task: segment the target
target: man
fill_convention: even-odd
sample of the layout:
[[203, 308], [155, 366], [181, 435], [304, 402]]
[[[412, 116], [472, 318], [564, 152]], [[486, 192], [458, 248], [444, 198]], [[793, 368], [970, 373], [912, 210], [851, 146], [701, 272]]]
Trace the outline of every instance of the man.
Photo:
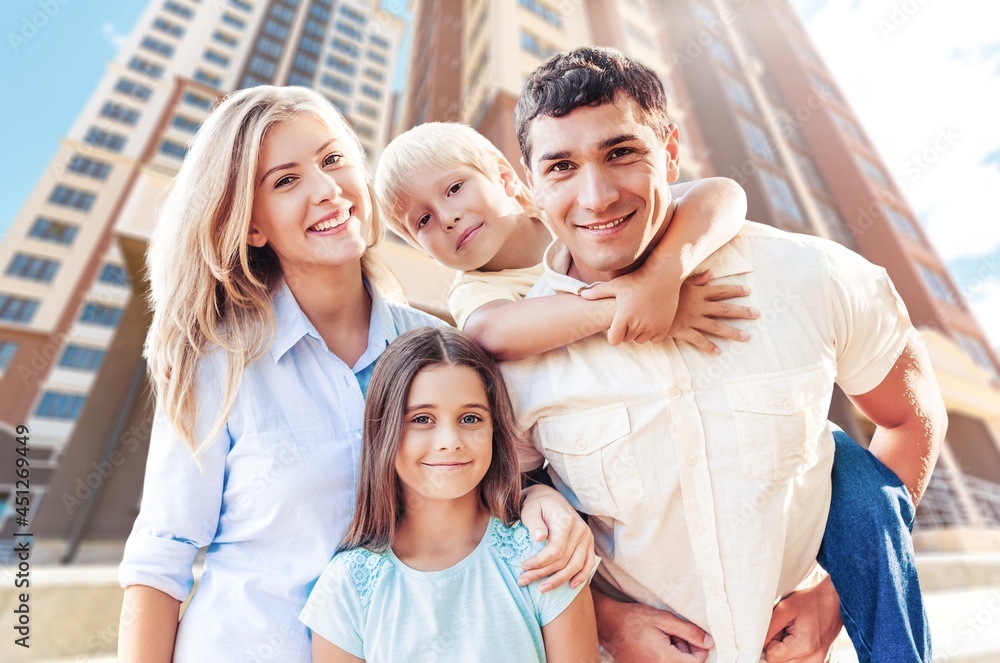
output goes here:
[[[749, 223], [743, 232], [704, 263], [717, 283], [746, 284], [762, 317], [746, 326], [752, 337], [743, 347], [722, 341], [722, 355], [708, 355], [674, 343], [609, 345], [601, 334], [539, 356], [503, 365], [514, 405], [536, 448], [528, 466], [548, 460], [557, 487], [590, 518], [602, 564], [595, 599], [602, 644], [619, 661], [704, 660], [706, 646], [696, 629], [685, 632], [671, 612], [707, 630], [715, 642], [709, 657], [724, 661], [757, 661], [765, 650], [768, 661], [823, 660], [841, 626], [840, 602], [860, 655], [872, 642], [904, 660], [919, 660], [929, 652], [921, 605], [887, 605], [907, 593], [906, 582], [883, 557], [879, 578], [840, 586], [840, 597], [829, 579], [795, 592], [812, 568], [823, 540], [825, 565], [857, 561], [854, 548], [876, 545], [838, 521], [825, 539], [835, 445], [826, 419], [835, 380], [877, 427], [870, 449], [893, 473], [853, 444], [871, 463], [870, 495], [877, 495], [876, 480], [899, 490], [901, 507], [880, 524], [907, 546], [913, 507], [926, 487], [946, 425], [946, 415], [927, 356], [885, 272], [837, 244]], [[529, 78], [514, 114], [523, 165], [538, 206], [545, 211], [557, 239], [545, 255], [545, 275], [529, 296], [576, 291], [634, 270], [665, 233], [674, 209], [667, 184], [678, 179], [678, 134], [667, 118], [663, 88], [653, 71], [609, 49], [585, 48], [553, 57]], [[884, 610], [913, 631], [896, 644], [878, 632]], [[865, 607], [878, 592], [877, 613], [848, 613], [848, 605]]]

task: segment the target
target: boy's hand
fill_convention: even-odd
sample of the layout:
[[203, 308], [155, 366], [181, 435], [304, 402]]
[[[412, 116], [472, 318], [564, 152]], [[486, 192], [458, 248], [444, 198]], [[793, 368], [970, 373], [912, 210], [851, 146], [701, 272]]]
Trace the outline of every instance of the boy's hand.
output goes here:
[[580, 292], [581, 297], [590, 300], [616, 298], [616, 311], [608, 333], [608, 342], [613, 345], [625, 342], [661, 342], [668, 337], [678, 306], [680, 292], [676, 282], [646, 270], [641, 269], [605, 282], [596, 284]]
[[685, 341], [706, 352], [713, 353], [720, 352], [719, 348], [707, 338], [708, 335], [742, 341], [748, 340], [749, 336], [746, 332], [721, 322], [720, 319], [755, 319], [760, 315], [757, 309], [724, 301], [730, 299], [747, 296], [750, 292], [749, 288], [741, 285], [708, 285], [712, 274], [708, 271], [694, 275], [685, 281], [681, 288], [679, 306], [668, 335], [675, 339]]

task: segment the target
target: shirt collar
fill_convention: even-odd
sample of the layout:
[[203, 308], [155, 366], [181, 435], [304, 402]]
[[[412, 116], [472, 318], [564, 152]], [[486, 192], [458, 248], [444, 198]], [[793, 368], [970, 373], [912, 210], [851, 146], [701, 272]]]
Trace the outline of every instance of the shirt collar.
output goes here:
[[[556, 238], [546, 250], [543, 259], [546, 279], [554, 291], [578, 294], [580, 290], [590, 285], [568, 275], [571, 259], [568, 248]], [[733, 240], [722, 246], [699, 266], [698, 271], [710, 269], [713, 279], [751, 272], [753, 271], [752, 263], [740, 252], [737, 241]]]
[[[325, 344], [322, 338], [296, 301], [286, 282], [282, 280], [273, 297], [273, 304], [276, 324], [275, 337], [270, 349], [271, 356], [276, 363], [304, 337], [308, 335]], [[399, 332], [395, 326], [389, 305], [383, 296], [364, 279], [364, 286], [372, 298], [372, 314], [370, 320], [368, 346], [355, 365], [354, 370], [362, 369], [376, 359], [390, 342], [398, 336]]]

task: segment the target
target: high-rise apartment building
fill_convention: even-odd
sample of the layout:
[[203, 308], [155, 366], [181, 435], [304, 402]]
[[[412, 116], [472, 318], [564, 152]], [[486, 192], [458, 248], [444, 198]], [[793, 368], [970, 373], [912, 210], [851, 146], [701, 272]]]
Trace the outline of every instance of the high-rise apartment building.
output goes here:
[[[386, 143], [390, 125], [392, 76], [406, 23], [382, 8], [378, 0], [152, 0], [111, 64], [10, 228], [0, 248], [0, 419], [11, 426], [27, 423], [31, 436], [33, 505], [39, 503], [49, 481], [101, 375], [116, 374], [114, 385], [142, 384], [141, 372], [134, 369], [138, 354], [129, 355], [133, 366], [120, 375], [102, 369], [116, 353], [112, 343], [131, 317], [142, 320], [146, 307], [141, 290], [133, 292], [129, 277], [141, 277], [142, 253], [159, 201], [180, 166], [187, 145], [217, 98], [236, 89], [259, 84], [300, 85], [317, 89], [348, 117], [372, 160]], [[0, 477], [0, 532], [9, 531], [7, 500], [13, 501], [13, 474]], [[84, 434], [100, 436], [101, 425], [113, 427], [120, 414], [110, 405], [93, 413], [97, 427], [87, 426]], [[121, 248], [132, 238], [137, 245], [130, 266]], [[131, 333], [142, 338], [142, 325]]]
[[[719, 174], [738, 180], [748, 192], [749, 218], [795, 232], [809, 233], [840, 242], [887, 269], [930, 349], [952, 422], [947, 443], [918, 517], [917, 544], [932, 548], [1000, 546], [1000, 363], [910, 209], [786, 0], [765, 0], [750, 3], [721, 0], [516, 0], [466, 0], [461, 3], [461, 25], [454, 26], [453, 13], [442, 12], [440, 0], [418, 2], [414, 46], [421, 36], [428, 45], [419, 51], [423, 67], [411, 72], [403, 108], [420, 110], [403, 114], [399, 132], [420, 121], [457, 120], [469, 123], [499, 146], [513, 164], [520, 158], [511, 120], [516, 98], [527, 75], [553, 53], [586, 44], [614, 47], [657, 71], [667, 91], [671, 119], [680, 125], [682, 180]], [[861, 440], [869, 437], [875, 428], [838, 392], [830, 416]], [[460, 63], [457, 86], [433, 78], [457, 58]], [[440, 92], [432, 101], [415, 104], [430, 87]], [[434, 39], [449, 45], [442, 52], [429, 47]], [[445, 96], [457, 88], [458, 97]]]

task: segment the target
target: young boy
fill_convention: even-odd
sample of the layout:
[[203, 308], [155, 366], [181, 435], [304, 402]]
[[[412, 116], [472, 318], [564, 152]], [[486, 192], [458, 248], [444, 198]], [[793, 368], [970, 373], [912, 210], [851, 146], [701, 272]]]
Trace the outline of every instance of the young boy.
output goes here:
[[[704, 334], [746, 340], [746, 333], [719, 322], [715, 318], [752, 318], [757, 313], [749, 308], [724, 304], [718, 300], [746, 296], [750, 291], [740, 286], [707, 286], [708, 273], [685, 282], [697, 265], [739, 232], [746, 212], [746, 194], [732, 179], [716, 178], [671, 187], [678, 207], [662, 241], [638, 270], [578, 294], [523, 299], [542, 273], [542, 256], [552, 237], [530, 195], [505, 157], [492, 143], [469, 126], [453, 123], [427, 123], [409, 130], [392, 141], [382, 154], [375, 176], [376, 195], [390, 227], [407, 242], [422, 250], [442, 265], [460, 271], [448, 298], [456, 324], [501, 359], [517, 359], [557, 348], [606, 329], [611, 343], [659, 341], [669, 336], [689, 342], [709, 352], [719, 351]], [[590, 221], [587, 229], [597, 235], [609, 233], [628, 217]], [[593, 182], [595, 216], [603, 210], [601, 182]], [[610, 160], [628, 158], [624, 149]], [[685, 305], [677, 310], [682, 288]]]

